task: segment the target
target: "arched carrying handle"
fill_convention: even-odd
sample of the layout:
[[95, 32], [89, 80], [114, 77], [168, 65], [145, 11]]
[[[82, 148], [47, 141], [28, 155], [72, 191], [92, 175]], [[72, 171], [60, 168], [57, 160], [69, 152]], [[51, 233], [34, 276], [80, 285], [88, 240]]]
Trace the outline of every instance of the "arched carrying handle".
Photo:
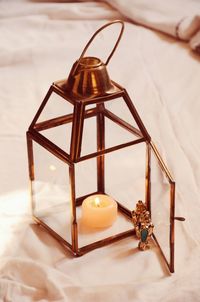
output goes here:
[[80, 63], [80, 62], [87, 50], [90, 45], [99, 32], [100, 32], [107, 27], [117, 23], [121, 24], [121, 29], [117, 40], [114, 46], [114, 47], [111, 52], [106, 61], [105, 65], [107, 65], [108, 64], [116, 49], [121, 39], [124, 29], [124, 22], [120, 20], [114, 20], [114, 21], [107, 23], [97, 30], [90, 39], [83, 50], [79, 58], [75, 67], [74, 68], [73, 73], [74, 75], [77, 68]]

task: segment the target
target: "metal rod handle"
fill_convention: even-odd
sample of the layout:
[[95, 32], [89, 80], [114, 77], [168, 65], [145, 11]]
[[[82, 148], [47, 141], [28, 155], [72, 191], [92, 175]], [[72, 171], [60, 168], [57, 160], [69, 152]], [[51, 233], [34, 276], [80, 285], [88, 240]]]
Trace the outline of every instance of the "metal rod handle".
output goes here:
[[80, 62], [87, 50], [90, 45], [94, 39], [98, 34], [100, 32], [107, 27], [117, 23], [121, 24], [121, 29], [117, 40], [111, 52], [106, 61], [105, 65], [107, 65], [108, 64], [116, 49], [121, 39], [124, 29], [124, 22], [121, 20], [114, 20], [114, 21], [107, 23], [97, 30], [90, 39], [83, 50], [80, 56], [74, 69], [73, 73], [74, 75], [77, 68], [80, 63]]

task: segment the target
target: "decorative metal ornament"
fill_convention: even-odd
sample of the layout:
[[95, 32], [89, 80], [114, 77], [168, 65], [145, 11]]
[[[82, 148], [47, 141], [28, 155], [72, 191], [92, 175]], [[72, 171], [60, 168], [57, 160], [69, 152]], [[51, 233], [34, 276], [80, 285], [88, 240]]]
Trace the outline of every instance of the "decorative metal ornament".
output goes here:
[[151, 223], [150, 213], [147, 209], [144, 203], [140, 200], [139, 200], [136, 205], [136, 210], [134, 211], [132, 211], [132, 218], [134, 226], [136, 233], [136, 235], [140, 240], [138, 245], [139, 249], [143, 251], [150, 247], [149, 244], [149, 240], [152, 234], [153, 234], [153, 230], [154, 226], [152, 222]]
[[[175, 194], [175, 183], [171, 175], [153, 142], [128, 94], [124, 88], [110, 79], [107, 70], [107, 66], [118, 45], [124, 30], [124, 24], [121, 20], [116, 20], [105, 25], [99, 29], [97, 31], [88, 42], [80, 57], [74, 64], [67, 79], [55, 82], [50, 87], [27, 132], [27, 138], [29, 169], [29, 174], [31, 186], [31, 195], [33, 215], [34, 220], [46, 230], [54, 237], [68, 250], [75, 256], [80, 256], [92, 250], [133, 235], [137, 232], [137, 222], [134, 230], [132, 226], [132, 210], [127, 208], [121, 201], [115, 199], [118, 205], [118, 211], [130, 224], [130, 229], [118, 233], [79, 247], [79, 227], [77, 214], [77, 210], [85, 198], [93, 194], [108, 194], [106, 189], [105, 168], [105, 159], [108, 155], [111, 156], [117, 151], [142, 144], [146, 147], [146, 157], [144, 161], [146, 168], [144, 180], [145, 198], [145, 211], [148, 210], [152, 216], [151, 205], [151, 153], [153, 155], [158, 164], [158, 166], [169, 187], [169, 237], [169, 257], [165, 257], [165, 251], [162, 250], [154, 233], [151, 235], [158, 246], [170, 272], [174, 272], [174, 228]], [[61, 236], [55, 227], [49, 224], [44, 218], [42, 214], [37, 214], [37, 185], [37, 173], [35, 173], [35, 164], [37, 157], [34, 150], [34, 146], [39, 146], [46, 154], [43, 158], [39, 168], [46, 164], [48, 154], [62, 163], [68, 168], [69, 172], [69, 188], [69, 192], [71, 208], [71, 220], [70, 224], [71, 234], [71, 242], [65, 238], [65, 234]], [[93, 57], [84, 57], [87, 49], [97, 34], [105, 28], [117, 23], [121, 25], [121, 30], [115, 45], [106, 62], [104, 64], [99, 58]], [[76, 180], [76, 165], [91, 159], [96, 160], [97, 190], [81, 196], [77, 197], [78, 186]], [[97, 131], [96, 136], [96, 151], [88, 154], [82, 154], [84, 125], [91, 118], [95, 119]], [[126, 142], [119, 143], [113, 146], [106, 146], [109, 139], [105, 139], [106, 135], [106, 124], [107, 120], [111, 122], [127, 133], [131, 135], [132, 139]], [[51, 118], [40, 121], [40, 117], [48, 104], [50, 99], [53, 94], [60, 97], [62, 101], [62, 106], [71, 106], [72, 109], [70, 113], [58, 115], [53, 111]], [[66, 127], [71, 125], [70, 145], [69, 150], [66, 150], [46, 136], [45, 133], [51, 130], [55, 130], [61, 126]], [[117, 102], [120, 97], [128, 110], [136, 126], [134, 126], [113, 112], [107, 107], [110, 102]], [[151, 223], [143, 220], [139, 229], [141, 242], [140, 245], [141, 249], [145, 249], [149, 237], [153, 230]], [[58, 137], [65, 145], [66, 137]], [[44, 190], [39, 187], [39, 195], [42, 196]], [[50, 164], [49, 169], [52, 171], [57, 168]], [[54, 196], [50, 196], [49, 199], [57, 198], [58, 191]], [[61, 223], [58, 218], [56, 223]], [[84, 182], [88, 182], [87, 178]]]

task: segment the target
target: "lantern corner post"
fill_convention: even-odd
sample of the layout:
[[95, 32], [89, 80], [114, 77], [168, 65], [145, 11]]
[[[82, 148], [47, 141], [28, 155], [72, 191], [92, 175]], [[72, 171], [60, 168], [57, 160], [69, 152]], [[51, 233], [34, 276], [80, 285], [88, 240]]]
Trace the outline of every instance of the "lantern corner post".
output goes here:
[[83, 128], [85, 113], [85, 107], [84, 103], [80, 101], [76, 101], [75, 103], [73, 115], [72, 128], [71, 140], [70, 149], [70, 161], [71, 161], [69, 165], [69, 182], [70, 192], [71, 214], [71, 231], [72, 249], [74, 256], [79, 256], [78, 241], [78, 228], [76, 210], [77, 203], [76, 202], [76, 195], [75, 172], [75, 165], [79, 158], [80, 158], [82, 142]]
[[76, 210], [76, 197], [75, 178], [75, 164], [71, 164], [70, 166], [69, 164], [69, 178], [70, 196], [71, 214], [71, 233], [72, 249], [73, 253], [78, 256], [79, 255], [78, 246], [78, 228]]
[[[101, 104], [97, 104], [97, 111], [98, 109], [97, 118], [97, 151], [103, 151], [105, 148], [105, 117], [103, 112], [105, 108], [104, 105], [104, 103], [99, 103]], [[103, 154], [99, 156], [97, 156], [97, 191], [100, 193], [104, 194], [105, 192], [105, 155]]]
[[145, 200], [146, 206], [149, 212], [151, 213], [151, 147], [148, 141], [146, 143], [146, 163], [145, 180]]
[[174, 252], [175, 248], [175, 212], [175, 188], [176, 186], [175, 181], [171, 181], [170, 184], [170, 272], [173, 273], [175, 272], [174, 264], [175, 260]]
[[82, 144], [82, 139], [84, 122], [85, 112], [85, 106], [83, 102], [78, 102], [78, 100], [75, 104], [74, 108], [72, 126], [71, 142], [70, 147], [70, 158], [72, 162], [76, 162], [80, 157]]
[[29, 180], [29, 194], [31, 202], [31, 213], [32, 217], [34, 214], [34, 210], [35, 206], [33, 190], [33, 182], [35, 178], [34, 168], [34, 164], [33, 147], [33, 142], [32, 137], [29, 131], [26, 132], [27, 148], [28, 162]]

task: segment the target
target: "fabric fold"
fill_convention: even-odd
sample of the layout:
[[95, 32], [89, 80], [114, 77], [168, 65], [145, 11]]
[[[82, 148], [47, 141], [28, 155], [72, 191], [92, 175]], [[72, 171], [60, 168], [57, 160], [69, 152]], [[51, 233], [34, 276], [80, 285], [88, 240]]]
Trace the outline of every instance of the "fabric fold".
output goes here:
[[[148, 0], [106, 0], [109, 4], [115, 8], [122, 14], [129, 19], [134, 22], [145, 26], [165, 33], [185, 41], [190, 41], [194, 36], [200, 29], [200, 2], [196, 0], [177, 0], [172, 2], [166, 1], [153, 0], [149, 2]], [[196, 37], [195, 40], [190, 43], [190, 47], [194, 50], [199, 50], [196, 46]]]

